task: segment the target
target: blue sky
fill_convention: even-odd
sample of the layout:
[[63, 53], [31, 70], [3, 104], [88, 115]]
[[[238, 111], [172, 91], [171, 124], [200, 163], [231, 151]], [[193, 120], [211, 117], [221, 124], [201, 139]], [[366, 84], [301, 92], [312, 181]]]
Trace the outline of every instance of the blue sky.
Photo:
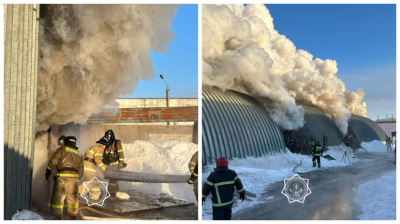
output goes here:
[[178, 8], [177, 12], [172, 24], [172, 28], [175, 33], [174, 41], [170, 43], [168, 52], [163, 54], [151, 52], [151, 58], [155, 69], [156, 75], [151, 81], [139, 81], [136, 90], [131, 94], [119, 97], [121, 98], [166, 98], [166, 83], [158, 76], [162, 73], [170, 88], [170, 98], [198, 98], [198, 6], [194, 4], [191, 5], [184, 5]]
[[363, 88], [366, 92], [364, 100], [367, 104], [367, 114], [370, 119], [376, 120], [377, 116], [383, 118], [387, 114], [396, 116], [396, 8], [395, 4], [387, 5], [356, 5], [352, 4], [346, 5], [279, 4], [266, 4], [274, 20], [274, 25], [276, 30], [290, 39], [298, 49], [306, 50], [316, 57], [323, 59], [335, 59], [338, 64], [338, 71], [337, 76], [343, 80], [347, 89], [354, 91], [358, 88]]

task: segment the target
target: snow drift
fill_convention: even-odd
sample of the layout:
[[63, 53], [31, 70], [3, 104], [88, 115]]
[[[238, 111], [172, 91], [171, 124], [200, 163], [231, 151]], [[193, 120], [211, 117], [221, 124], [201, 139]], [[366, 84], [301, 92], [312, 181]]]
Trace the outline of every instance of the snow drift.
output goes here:
[[392, 171], [382, 175], [379, 179], [372, 180], [360, 185], [357, 189], [356, 195], [353, 201], [360, 205], [364, 213], [358, 217], [362, 220], [396, 220], [396, 171]]
[[321, 110], [334, 120], [342, 134], [347, 133], [348, 121], [352, 113], [363, 115], [363, 111], [361, 101], [366, 93], [361, 89], [357, 89], [355, 93], [347, 90], [344, 83], [335, 75], [338, 71], [336, 61], [328, 59], [324, 60], [318, 58], [314, 59], [312, 54], [304, 50], [296, 49], [294, 43], [274, 29], [273, 19], [265, 5], [203, 5], [202, 20], [202, 50], [203, 84], [219, 87], [223, 89], [231, 89], [247, 93], [251, 95], [262, 103], [271, 117], [282, 129], [293, 130], [303, 126], [304, 111], [302, 107], [296, 106], [295, 102], [311, 105]]
[[[129, 165], [123, 170], [126, 171], [159, 174], [184, 175], [190, 175], [188, 164], [192, 156], [198, 149], [198, 145], [191, 143], [167, 140], [150, 142], [138, 140], [130, 144], [123, 144], [125, 162]], [[158, 194], [168, 195], [180, 199], [192, 202], [197, 202], [193, 192], [193, 186], [185, 183], [168, 184], [150, 183], [132, 183], [119, 181], [120, 191], [129, 190], [134, 190], [152, 194]]]
[[39, 68], [37, 102], [37, 132], [47, 130], [51, 124], [65, 124], [69, 122], [84, 123], [91, 115], [100, 113], [104, 106], [116, 104], [115, 99], [120, 95], [128, 94], [134, 91], [136, 84], [140, 79], [147, 80], [154, 78], [154, 70], [150, 56], [151, 51], [162, 53], [168, 51], [168, 44], [175, 38], [170, 26], [178, 5], [90, 5], [76, 4], [74, 5], [52, 5], [54, 13], [40, 20], [39, 55]]
[[374, 140], [374, 141], [366, 143], [367, 142], [363, 142], [361, 143], [361, 147], [364, 151], [371, 152], [387, 152], [387, 147], [383, 142], [378, 140]]

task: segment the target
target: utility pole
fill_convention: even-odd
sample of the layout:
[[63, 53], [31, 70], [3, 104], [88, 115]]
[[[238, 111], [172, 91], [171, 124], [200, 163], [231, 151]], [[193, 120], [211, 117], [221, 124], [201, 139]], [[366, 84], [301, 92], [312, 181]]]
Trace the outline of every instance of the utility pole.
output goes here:
[[[163, 79], [166, 84], [166, 107], [169, 107], [169, 97], [170, 89], [166, 81], [162, 75], [163, 74], [160, 74], [160, 78]], [[167, 122], [167, 125], [170, 125], [170, 122]]]

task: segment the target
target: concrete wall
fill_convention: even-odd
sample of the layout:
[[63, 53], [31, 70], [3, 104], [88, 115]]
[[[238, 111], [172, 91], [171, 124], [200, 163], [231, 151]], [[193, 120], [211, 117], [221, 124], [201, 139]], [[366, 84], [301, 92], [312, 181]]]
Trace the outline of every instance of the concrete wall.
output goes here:
[[11, 219], [11, 216], [19, 209], [31, 209], [31, 193], [34, 143], [36, 120], [36, 100], [38, 69], [38, 45], [39, 23], [39, 5], [35, 4], [23, 5], [18, 5], [6, 4], [4, 7], [4, 159], [4, 205], [5, 219]]
[[378, 123], [379, 126], [383, 129], [387, 136], [392, 137], [392, 132], [396, 132], [396, 122], [388, 122], [386, 123]]

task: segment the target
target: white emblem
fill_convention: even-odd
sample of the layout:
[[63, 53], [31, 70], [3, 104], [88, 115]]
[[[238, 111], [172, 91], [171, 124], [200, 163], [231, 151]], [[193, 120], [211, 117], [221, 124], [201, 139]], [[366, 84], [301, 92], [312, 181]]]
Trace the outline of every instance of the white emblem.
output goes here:
[[103, 182], [101, 181], [96, 177], [94, 177], [91, 181], [87, 182], [83, 182], [83, 190], [80, 196], [86, 200], [88, 205], [89, 206], [96, 205], [103, 206], [104, 201], [109, 197], [110, 197], [110, 194], [107, 189], [107, 182]]
[[302, 178], [297, 174], [295, 174], [292, 178], [286, 179], [284, 179], [284, 187], [281, 192], [284, 195], [288, 198], [289, 203], [296, 202], [304, 203], [305, 197], [312, 193], [308, 185], [310, 180]]

